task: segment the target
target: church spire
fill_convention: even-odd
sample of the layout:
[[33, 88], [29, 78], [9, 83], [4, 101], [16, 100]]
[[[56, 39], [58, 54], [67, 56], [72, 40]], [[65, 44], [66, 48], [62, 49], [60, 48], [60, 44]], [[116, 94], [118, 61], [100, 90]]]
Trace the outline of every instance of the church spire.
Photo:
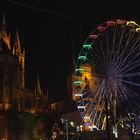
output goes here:
[[0, 37], [3, 38], [4, 41], [7, 46], [8, 46], [9, 50], [11, 50], [10, 38], [10, 34], [8, 34], [7, 27], [5, 14], [3, 14], [3, 17], [1, 27]]
[[40, 82], [39, 77], [39, 75], [37, 75], [37, 79], [36, 83], [37, 81], [36, 86], [36, 94], [41, 95], [42, 93]]
[[20, 41], [19, 34], [17, 30], [16, 33], [14, 45], [14, 48], [12, 49], [15, 49], [15, 52], [18, 57], [21, 53], [22, 53]]
[[3, 37], [7, 36], [7, 31], [6, 18], [4, 13], [3, 15], [1, 27], [1, 33], [2, 37]]
[[25, 87], [25, 48], [22, 48], [21, 46], [19, 33], [20, 32], [16, 31], [14, 44], [13, 47], [13, 54], [17, 56], [19, 61], [19, 63], [21, 66], [21, 71], [22, 77], [21, 75], [22, 85], [22, 89], [26, 88]]

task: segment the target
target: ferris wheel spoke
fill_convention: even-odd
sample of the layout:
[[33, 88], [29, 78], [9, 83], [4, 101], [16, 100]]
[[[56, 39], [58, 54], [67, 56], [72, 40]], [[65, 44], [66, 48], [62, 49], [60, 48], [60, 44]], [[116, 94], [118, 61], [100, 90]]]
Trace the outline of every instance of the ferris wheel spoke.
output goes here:
[[[125, 110], [128, 111], [130, 107], [131, 109], [132, 110], [133, 110], [132, 103], [131, 101], [130, 103], [130, 97], [128, 91], [129, 90], [125, 87], [123, 87], [123, 95], [124, 93], [126, 97], [124, 101], [123, 102], [124, 107], [125, 105]], [[129, 104], [128, 105], [128, 103], [129, 103]]]
[[[134, 99], [134, 98], [138, 100], [140, 99], [140, 97], [139, 93], [137, 93], [133, 90], [128, 87], [127, 88], [128, 92], [129, 90], [128, 95]], [[133, 93], [133, 94], [132, 95], [132, 93]]]
[[136, 68], [139, 67], [140, 63], [140, 59], [139, 58], [136, 60], [134, 60], [135, 59], [137, 58], [136, 57], [140, 57], [139, 54], [140, 56], [140, 53], [138, 53], [135, 57], [134, 59], [133, 57], [133, 60], [130, 60], [132, 62], [130, 62], [122, 68], [120, 68], [120, 71], [122, 74], [127, 73], [127, 72]]
[[128, 59], [130, 59], [128, 63], [126, 64], [125, 64], [126, 62], [123, 63], [124, 66], [122, 66], [120, 67], [120, 71], [124, 71], [124, 70], [129, 68], [130, 66], [130, 68], [134, 65], [138, 65], [136, 64], [140, 62], [139, 56], [140, 58], [140, 52], [137, 52], [136, 57], [134, 53], [132, 56]]
[[[83, 119], [87, 118], [87, 116], [90, 120], [91, 116], [93, 116], [93, 114], [95, 114], [96, 109], [95, 108], [91, 108], [91, 106], [89, 111], [89, 107], [87, 108], [86, 109], [83, 114]], [[92, 109], [92, 110], [91, 111], [91, 109]]]
[[109, 54], [108, 59], [110, 67], [112, 66], [112, 62], [114, 58], [115, 57], [113, 52], [116, 50], [116, 35], [117, 25], [115, 25], [114, 28], [115, 28], [112, 36], [113, 36], [113, 39], [109, 46], [110, 46], [109, 49]]
[[[99, 56], [95, 49], [92, 48], [93, 54], [97, 55], [96, 56], [96, 60], [97, 59], [100, 61], [98, 63], [101, 65], [102, 64], [101, 68], [103, 69], [106, 65], [105, 59], [102, 59], [102, 57], [99, 57]], [[103, 58], [105, 58], [104, 56]], [[93, 61], [95, 61], [94, 59]], [[104, 55], [104, 54], [103, 53], [103, 55]], [[97, 64], [96, 63], [96, 65], [97, 65]]]
[[[86, 111], [85, 114], [87, 114], [87, 112], [90, 112], [91, 107], [93, 107], [95, 109], [101, 100], [103, 96], [101, 92], [102, 92], [102, 90], [101, 91], [99, 87], [95, 96], [92, 100], [90, 101], [88, 108], [86, 108]], [[95, 100], [97, 103], [95, 104]], [[100, 94], [100, 95], [99, 94]], [[94, 105], [95, 104], [95, 105]], [[94, 106], [94, 107], [93, 106]]]
[[[139, 44], [136, 48], [135, 46], [138, 42], [139, 40], [140, 42], [140, 36], [135, 43], [133, 45], [131, 49], [128, 53], [123, 60], [122, 62], [121, 60], [120, 67], [124, 66], [127, 60], [130, 56], [134, 55], [134, 53], [137, 49], [138, 46], [139, 48]], [[134, 49], [134, 47], [135, 47], [135, 48]]]
[[[96, 55], [96, 59], [92, 61], [96, 62], [94, 61], [96, 60], [99, 66], [100, 63], [100, 65], [103, 70], [105, 66], [106, 68], [107, 64], [107, 56], [105, 54], [105, 50], [103, 48], [102, 40], [99, 39], [101, 38], [98, 38], [96, 43], [92, 44], [94, 45], [92, 48], [93, 54]], [[99, 43], [100, 45], [99, 46], [95, 44]], [[99, 54], [100, 52], [100, 56]]]
[[133, 82], [125, 80], [123, 80], [121, 79], [122, 82], [132, 85], [140, 87], [140, 84], [138, 83]]
[[[122, 57], [127, 47], [128, 43], [129, 41], [130, 43], [131, 35], [132, 32], [130, 33], [128, 39], [124, 48], [123, 49], [122, 51], [121, 48], [123, 47], [121, 47], [123, 40], [125, 32], [125, 29], [124, 29], [120, 31], [122, 32], [121, 33], [119, 43], [117, 49], [116, 47], [116, 51], [114, 51], [115, 53], [114, 52], [115, 59], [113, 59], [113, 63], [112, 64], [115, 64], [116, 63], [117, 65], [118, 62]], [[114, 66], [114, 65], [112, 67], [113, 70]], [[121, 55], [118, 55], [119, 54]]]
[[[140, 112], [139, 110], [140, 110], [139, 104], [135, 101], [137, 100], [131, 96], [129, 95], [131, 94], [127, 94], [128, 98], [127, 103], [128, 101], [127, 105], [131, 110], [132, 111], [137, 110], [135, 111]], [[128, 108], [127, 110], [129, 110]]]
[[[136, 93], [139, 91], [135, 90], [131, 90], [133, 89], [128, 86], [126, 86], [126, 89], [130, 92], [128, 92], [131, 96], [136, 97], [138, 96], [140, 99], [139, 93]], [[132, 93], [134, 94], [131, 94]]]
[[[123, 100], [122, 95], [118, 95], [116, 98], [116, 103], [117, 101], [116, 106], [118, 111], [119, 109], [120, 113], [121, 111], [120, 105], [122, 104], [123, 101], [124, 103], [124, 98]], [[117, 91], [120, 92], [119, 90]], [[121, 94], [122, 93], [120, 93], [120, 94]]]
[[[122, 73], [123, 73], [123, 72], [126, 68], [128, 71], [129, 67], [132, 69], [132, 65], [133, 65], [138, 61], [140, 61], [140, 60], [135, 60], [135, 62], [125, 64], [127, 63], [125, 62], [120, 62], [120, 65], [119, 63], [117, 67], [119, 72]], [[134, 60], [129, 60], [132, 61]], [[126, 61], [126, 60], [125, 59], [125, 61]], [[127, 59], [127, 61], [128, 61], [128, 60]]]
[[93, 108], [92, 111], [95, 110], [95, 106], [94, 103], [95, 105], [94, 101], [89, 101], [88, 105], [85, 106], [87, 106], [86, 109], [84, 113], [86, 115], [87, 114], [91, 114], [91, 108]]
[[127, 38], [127, 35], [126, 38], [126, 44], [125, 42], [126, 46], [125, 44], [125, 49], [123, 52], [124, 54], [124, 51], [125, 51], [127, 46], [130, 44], [133, 39], [135, 40], [134, 41], [138, 39], [134, 39], [134, 38], [135, 32], [134, 32], [130, 30], [130, 32]]
[[[90, 101], [89, 103], [88, 108], [86, 108], [86, 112], [85, 113], [89, 112], [92, 106], [93, 108], [96, 108], [96, 106], [97, 106], [98, 102], [100, 102], [101, 99], [100, 99], [100, 97], [96, 99], [96, 97], [101, 96], [101, 95], [98, 95], [100, 92], [98, 92], [98, 94], [96, 94], [96, 97], [93, 98], [93, 100]], [[97, 103], [95, 103], [96, 101]], [[98, 96], [97, 96], [98, 95]]]
[[[140, 100], [140, 96], [138, 95], [138, 93], [136, 93], [133, 91], [131, 89], [127, 87], [127, 88], [130, 91], [130, 93], [132, 93], [135, 94], [135, 96], [128, 94], [128, 97], [132, 101], [133, 104], [135, 104], [135, 105], [137, 108], [134, 108], [140, 110], [140, 103], [137, 103], [137, 100], [139, 101]], [[136, 100], [136, 99], [138, 99]], [[140, 111], [139, 112], [140, 112]]]
[[[84, 90], [84, 92], [82, 92], [82, 96], [84, 96], [91, 92], [92, 92], [92, 90], [87, 88], [87, 89]], [[91, 97], [89, 96], [93, 94], [89, 94], [89, 95], [85, 97]]]
[[118, 87], [119, 93], [119, 95], [123, 103], [126, 102], [124, 101], [128, 99], [126, 92], [127, 94], [127, 91], [125, 87], [125, 85], [120, 86]]
[[131, 77], [140, 76], [140, 72], [134, 72], [136, 73], [131, 73], [125, 74], [121, 76], [118, 77], [120, 78], [121, 77], [122, 78], [127, 77]]
[[138, 64], [133, 64], [132, 66], [127, 68], [128, 69], [123, 69], [122, 74], [125, 74], [132, 70], [133, 70], [139, 67], [140, 65], [140, 63], [136, 63]]
[[[96, 111], [94, 115], [93, 122], [98, 128], [98, 121], [99, 121], [102, 114], [103, 109], [103, 107], [101, 111], [98, 110], [98, 106], [96, 105], [95, 109]], [[104, 103], [104, 102], [103, 101], [103, 103]], [[95, 122], [96, 122], [96, 123], [95, 124]]]
[[[129, 48], [129, 53], [128, 51], [128, 47], [130, 42], [133, 42], [131, 41], [133, 36], [134, 36], [134, 33], [132, 32], [130, 33], [125, 46], [126, 47], [122, 48], [123, 49], [119, 52], [120, 54], [118, 58], [119, 61], [116, 62], [119, 62], [120, 66], [119, 64], [119, 67], [122, 67], [130, 55], [131, 56], [133, 54], [136, 48], [134, 48], [137, 43], [139, 40], [139, 38], [137, 38], [135, 42], [132, 46], [130, 50]], [[127, 52], [128, 52], [126, 55], [124, 54]]]
[[124, 35], [125, 31], [125, 28], [121, 30], [121, 33], [119, 41], [118, 46], [116, 50], [116, 52], [120, 52], [120, 46], [121, 46]]
[[95, 123], [95, 121], [97, 117], [97, 110], [96, 108], [95, 113], [92, 121], [93, 123], [94, 125]]
[[[125, 65], [122, 67], [125, 67], [121, 69], [123, 69], [127, 67], [127, 66], [131, 66], [133, 64], [138, 61], [140, 61], [139, 56], [140, 58], [140, 50], [136, 50], [135, 52], [131, 52], [131, 53], [128, 60], [129, 60], [126, 66]], [[139, 45], [138, 47], [140, 47]], [[126, 63], [125, 61], [124, 63]]]
[[115, 46], [113, 47], [111, 47], [111, 51], [113, 48], [113, 53], [114, 51], [114, 47], [115, 49], [116, 43], [116, 37], [117, 29], [117, 25], [115, 25], [115, 29], [113, 35], [113, 41], [112, 46]]
[[91, 110], [90, 106], [91, 108], [91, 104], [90, 102], [88, 106], [90, 107], [86, 107], [86, 109], [83, 113], [83, 119], [86, 117], [84, 116], [88, 117], [86, 116], [90, 117], [91, 114], [92, 116], [91, 112], [94, 112], [95, 109], [94, 109]]
[[[104, 98], [107, 97], [109, 110], [109, 114], [114, 121], [114, 125], [119, 117], [123, 117], [125, 119], [129, 112], [133, 111], [133, 106], [134, 106], [140, 111], [140, 98], [138, 92], [140, 88], [140, 83], [139, 79], [140, 75], [140, 33], [135, 22], [122, 20], [113, 20], [105, 23], [95, 29], [91, 34], [84, 44], [80, 52], [79, 56], [77, 60], [77, 70], [75, 75], [81, 80], [75, 82], [75, 84], [80, 84], [80, 89], [74, 91], [77, 93], [76, 101], [77, 100], [78, 109], [82, 116], [83, 122], [89, 126], [90, 130], [93, 128], [106, 129], [105, 102]], [[87, 83], [87, 81], [85, 77], [89, 78]], [[96, 81], [96, 83], [93, 82]]]
[[97, 44], [98, 42], [99, 44], [96, 48], [94, 47], [95, 52], [98, 52], [97, 55], [99, 58], [99, 49], [100, 51], [100, 60], [102, 61], [100, 61], [103, 65], [105, 68], [107, 65], [107, 55], [105, 53], [105, 49], [104, 51], [103, 46], [104, 46], [102, 40], [101, 41], [100, 36], [97, 40]]
[[[103, 106], [102, 110], [101, 110], [98, 118], [97, 119], [96, 127], [97, 125], [98, 129], [100, 124], [98, 123], [101, 123], [101, 117], [104, 109], [104, 105], [105, 103], [103, 101]], [[102, 121], [103, 121], [103, 120], [102, 119]]]
[[109, 32], [107, 27], [106, 32], [106, 50], [107, 62], [107, 66], [109, 66], [110, 61], [109, 57], [110, 59], [110, 49], [109, 46], [110, 48], [109, 43], [109, 37], [108, 32]]
[[109, 50], [108, 39], [108, 35], [106, 39], [107, 47], [106, 51], [107, 59], [107, 67], [109, 64], [109, 59], [108, 61], [109, 54]]
[[101, 118], [102, 113], [100, 112], [98, 112], [98, 116], [96, 117], [95, 124], [95, 125], [98, 129], [100, 125], [99, 123], [99, 119], [101, 124], [102, 122], [102, 120], [100, 120]]
[[[138, 67], [139, 67], [140, 63], [139, 65], [140, 59], [137, 60], [135, 60], [135, 61], [124, 65], [123, 67], [119, 65], [121, 67], [118, 67], [118, 71], [120, 74], [124, 74]], [[130, 59], [130, 61], [131, 61], [131, 60]]]
[[[126, 28], [124, 28], [121, 31], [120, 39], [118, 44], [118, 49], [120, 49], [120, 46], [122, 45], [123, 39], [124, 38], [124, 34], [125, 34]], [[128, 37], [129, 39], [126, 41], [129, 42], [130, 39], [130, 36], [131, 34], [129, 34], [129, 37]], [[117, 52], [120, 52], [120, 51], [116, 50]], [[128, 44], [126, 43], [126, 44]], [[126, 45], [127, 46], [127, 45]]]
[[94, 67], [98, 69], [103, 73], [105, 73], [105, 72], [104, 68], [99, 65], [98, 64], [94, 62], [94, 63], [90, 61], [88, 62]]

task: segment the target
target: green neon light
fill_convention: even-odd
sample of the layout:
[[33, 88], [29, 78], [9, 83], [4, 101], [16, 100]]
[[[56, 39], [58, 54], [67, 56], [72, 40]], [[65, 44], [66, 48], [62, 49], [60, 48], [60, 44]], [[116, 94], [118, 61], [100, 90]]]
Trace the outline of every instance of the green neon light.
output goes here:
[[75, 81], [74, 84], [82, 84], [82, 81]]
[[86, 56], [79, 56], [78, 58], [81, 60], [86, 60], [87, 59]]
[[85, 70], [80, 68], [75, 70], [77, 72], [83, 72]]
[[87, 44], [83, 45], [84, 48], [90, 49], [91, 47], [91, 45]]

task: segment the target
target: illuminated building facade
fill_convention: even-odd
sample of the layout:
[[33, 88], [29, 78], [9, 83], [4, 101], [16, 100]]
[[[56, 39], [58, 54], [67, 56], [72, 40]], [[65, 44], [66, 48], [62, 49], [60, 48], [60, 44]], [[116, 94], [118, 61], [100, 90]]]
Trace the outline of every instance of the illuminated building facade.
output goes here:
[[37, 77], [35, 88], [35, 90], [28, 90], [25, 86], [25, 48], [22, 48], [21, 46], [19, 33], [17, 32], [16, 31], [15, 38], [13, 44], [11, 42], [11, 37], [10, 33], [7, 32], [6, 21], [5, 16], [3, 16], [0, 33], [0, 110], [6, 110], [11, 109], [15, 107], [20, 111], [26, 110], [29, 111], [34, 112], [39, 111], [42, 106], [46, 106], [44, 104], [47, 100], [47, 96], [43, 95], [43, 91], [42, 91], [39, 79], [39, 77]]
[[23, 99], [24, 91], [25, 85], [24, 87], [24, 82], [25, 56], [25, 50], [23, 49], [21, 49], [18, 32], [16, 32], [16, 36], [12, 47], [11, 44], [11, 38], [10, 33], [7, 32], [6, 24], [6, 20], [5, 17], [3, 17], [0, 34], [0, 81], [0, 92], [0, 110], [4, 110], [3, 111], [11, 109], [16, 105], [18, 110], [23, 110]]
[[[35, 115], [46, 110], [48, 105], [48, 100], [47, 95], [44, 95], [40, 83], [38, 75], [37, 77], [36, 84], [34, 90], [29, 90], [29, 89], [25, 87], [25, 48], [22, 47], [20, 41], [20, 37], [18, 32], [15, 33], [15, 37], [13, 39], [13, 37], [7, 30], [7, 28], [6, 19], [4, 15], [2, 21], [0, 28], [0, 139], [6, 140], [11, 139], [18, 139], [12, 133], [12, 128], [10, 133], [7, 127], [9, 127], [8, 120], [6, 114], [6, 112], [13, 110], [20, 112], [28, 112], [33, 114], [34, 115]], [[16, 116], [15, 119], [16, 121]]]

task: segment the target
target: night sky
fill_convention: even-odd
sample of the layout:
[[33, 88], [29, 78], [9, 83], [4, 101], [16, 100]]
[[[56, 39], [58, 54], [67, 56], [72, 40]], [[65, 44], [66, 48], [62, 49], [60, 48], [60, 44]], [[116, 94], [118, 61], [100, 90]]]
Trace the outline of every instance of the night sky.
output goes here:
[[108, 20], [120, 18], [119, 19], [135, 20], [138, 23], [140, 23], [139, 7], [137, 3], [122, 3], [118, 1], [117, 4], [113, 1], [109, 3], [100, 1], [96, 2], [92, 0], [92, 1], [61, 1], [48, 1], [48, 3], [44, 0], [40, 1], [34, 0], [27, 0], [29, 1], [20, 0], [20, 4], [18, 0], [14, 1], [10, 0], [4, 0], [0, 2], [0, 20], [4, 12], [5, 13], [7, 21], [9, 31], [14, 35], [14, 31], [17, 29], [19, 31], [21, 38], [21, 44], [26, 50], [26, 85], [31, 89], [35, 83], [36, 76], [37, 72], [39, 74], [41, 83], [45, 91], [48, 88], [51, 95], [55, 95], [55, 98], [60, 99], [65, 98], [66, 92], [66, 82], [67, 76], [72, 73], [72, 61], [73, 50], [76, 57], [77, 57], [81, 46], [84, 41], [89, 33], [97, 26], [102, 23]]

